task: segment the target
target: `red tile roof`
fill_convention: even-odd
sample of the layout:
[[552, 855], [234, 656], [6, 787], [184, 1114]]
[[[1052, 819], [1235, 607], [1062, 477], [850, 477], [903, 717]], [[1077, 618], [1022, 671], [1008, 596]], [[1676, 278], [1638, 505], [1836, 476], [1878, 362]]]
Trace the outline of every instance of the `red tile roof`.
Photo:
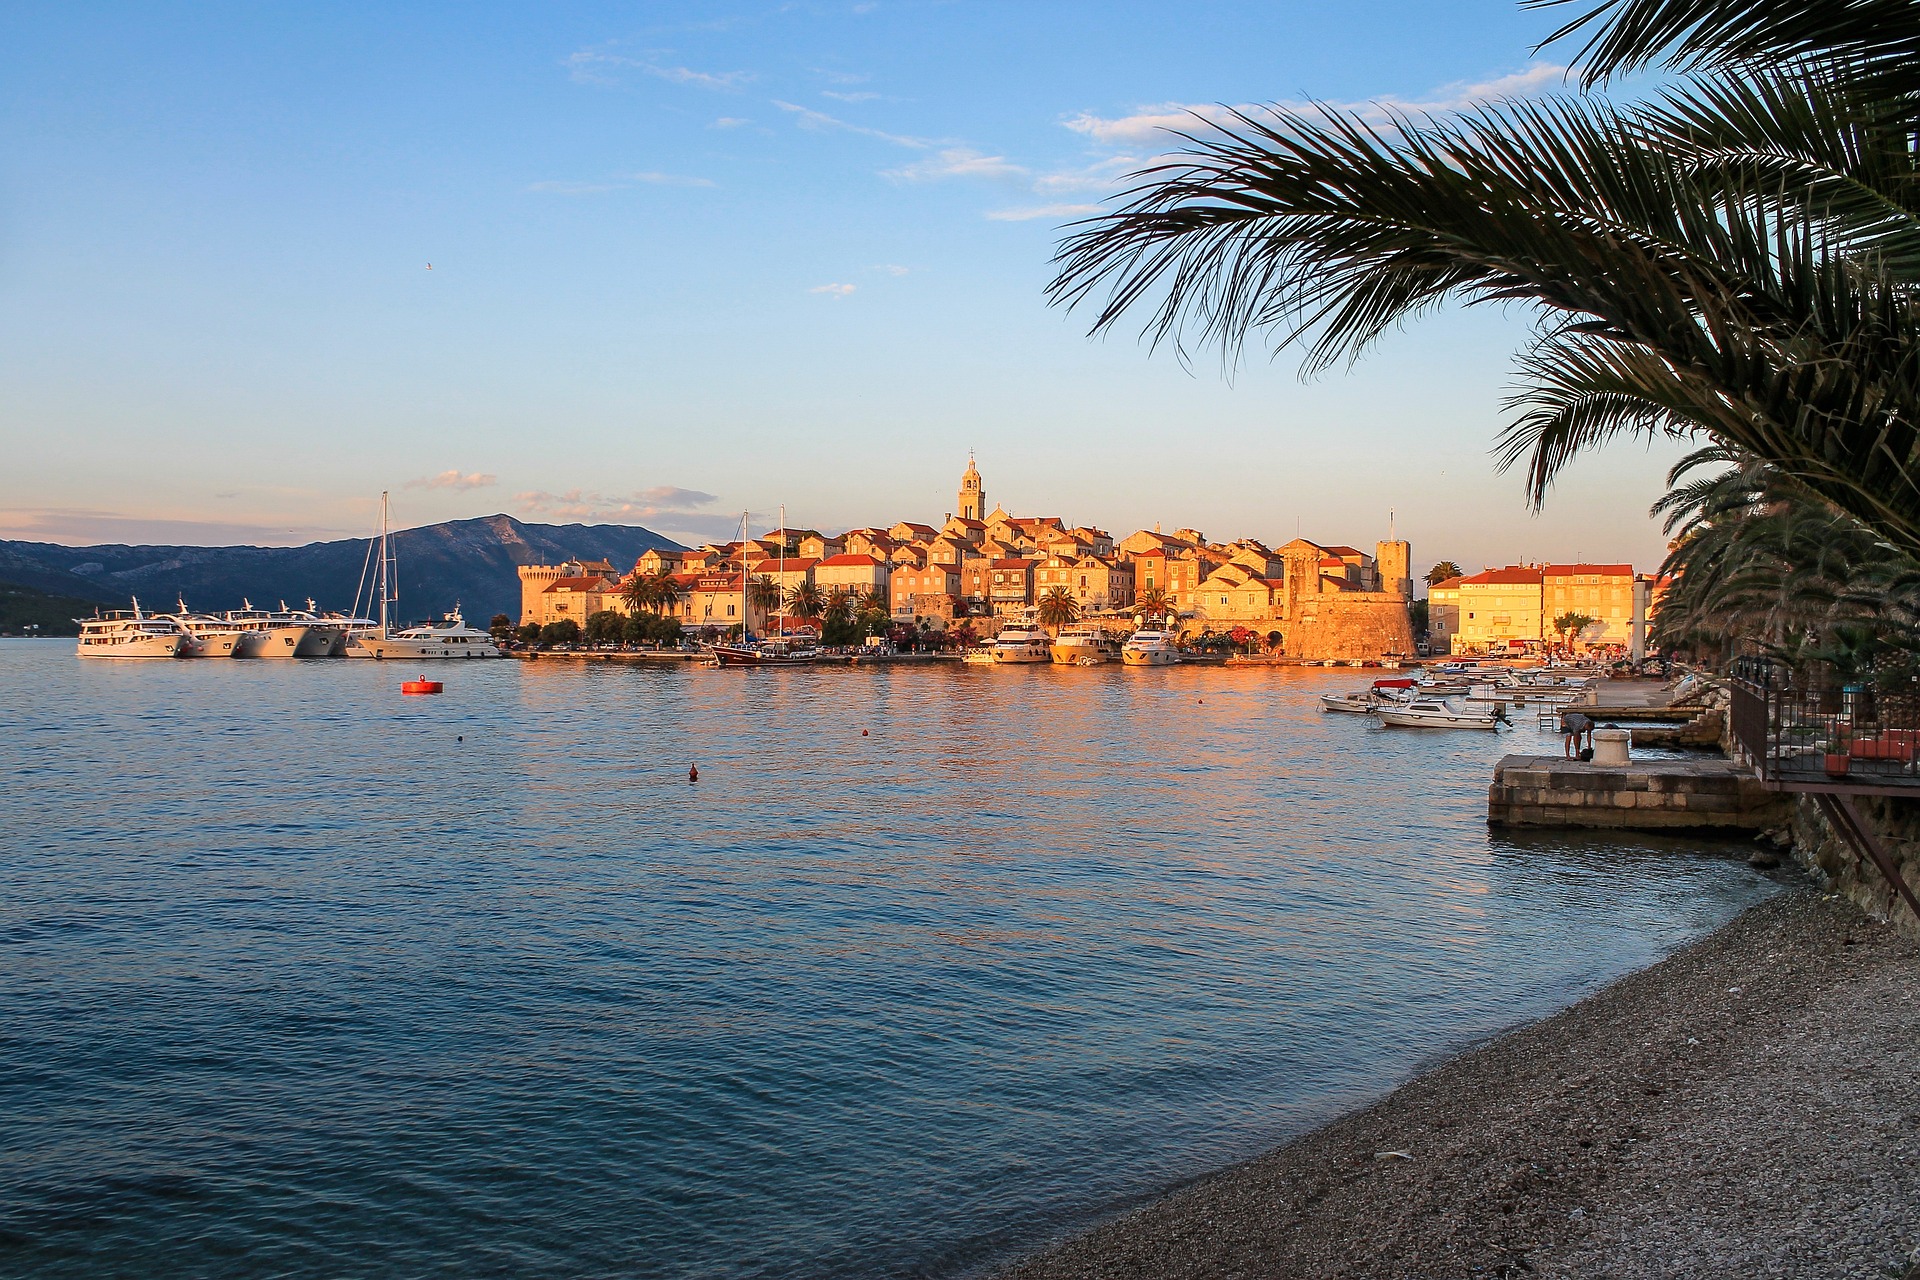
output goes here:
[[883, 562], [869, 555], [858, 553], [844, 553], [817, 562], [819, 567], [879, 566]]
[[1541, 569], [1518, 566], [1511, 566], [1506, 568], [1491, 570], [1459, 580], [1465, 585], [1510, 585], [1541, 584], [1543, 580]]
[[991, 568], [1002, 569], [1023, 569], [1031, 567], [1034, 562], [1027, 559], [1014, 557], [992, 560]]
[[544, 593], [559, 592], [604, 592], [618, 589], [618, 584], [611, 579], [598, 576], [557, 579], [544, 589]]
[[1633, 576], [1634, 570], [1630, 564], [1583, 564], [1551, 564], [1542, 566], [1542, 572], [1549, 577], [1557, 577], [1578, 575]]

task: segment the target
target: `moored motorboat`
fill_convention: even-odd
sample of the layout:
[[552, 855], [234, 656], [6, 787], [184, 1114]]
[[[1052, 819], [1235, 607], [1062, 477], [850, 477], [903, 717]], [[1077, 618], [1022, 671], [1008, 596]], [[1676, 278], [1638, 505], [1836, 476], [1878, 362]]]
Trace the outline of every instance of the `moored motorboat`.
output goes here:
[[1143, 627], [1132, 634], [1121, 646], [1121, 659], [1124, 665], [1136, 666], [1174, 665], [1183, 660], [1172, 633], [1157, 627]]
[[1049, 647], [1051, 662], [1061, 665], [1094, 665], [1121, 660], [1121, 645], [1108, 634], [1104, 627], [1094, 624], [1080, 624], [1063, 628]]
[[364, 632], [354, 642], [375, 659], [415, 658], [438, 659], [500, 658], [506, 656], [490, 634], [467, 625], [457, 606], [438, 623], [407, 628], [388, 636]]
[[1048, 663], [1051, 659], [1051, 643], [1044, 630], [1030, 620], [1007, 623], [992, 642], [991, 650], [995, 664]]
[[255, 609], [249, 601], [243, 600], [243, 608], [220, 615], [220, 620], [243, 630], [254, 630], [266, 633], [254, 656], [269, 658], [329, 657], [341, 632], [310, 610], [288, 610], [283, 602], [278, 610]]
[[1460, 698], [1415, 697], [1404, 705], [1382, 705], [1377, 712], [1383, 725], [1395, 727], [1433, 728], [1459, 728], [1493, 730], [1506, 721], [1492, 710], [1469, 707]]

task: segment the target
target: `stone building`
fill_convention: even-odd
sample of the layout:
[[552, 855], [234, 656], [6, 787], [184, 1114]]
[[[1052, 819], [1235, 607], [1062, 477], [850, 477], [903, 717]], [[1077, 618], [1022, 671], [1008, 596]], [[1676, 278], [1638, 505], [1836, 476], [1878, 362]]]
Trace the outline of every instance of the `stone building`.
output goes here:
[[620, 591], [620, 574], [610, 562], [573, 560], [556, 565], [522, 565], [517, 570], [521, 588], [522, 604], [520, 625], [531, 623], [541, 626], [567, 617], [583, 626], [591, 613], [610, 606], [602, 602], [609, 598], [617, 599]]

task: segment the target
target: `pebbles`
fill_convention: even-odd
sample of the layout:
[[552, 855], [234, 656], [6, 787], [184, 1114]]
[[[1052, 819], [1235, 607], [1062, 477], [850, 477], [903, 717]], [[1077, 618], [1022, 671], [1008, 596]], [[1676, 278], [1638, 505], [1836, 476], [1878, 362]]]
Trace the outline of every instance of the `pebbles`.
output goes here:
[[1555, 1016], [1458, 1057], [1381, 1100], [1269, 1154], [1213, 1176], [1008, 1269], [1005, 1280], [1081, 1277], [1484, 1277], [1907, 1276], [1920, 1256], [1920, 945], [1866, 919], [1846, 902], [1794, 890], [1752, 910], [1713, 936]]

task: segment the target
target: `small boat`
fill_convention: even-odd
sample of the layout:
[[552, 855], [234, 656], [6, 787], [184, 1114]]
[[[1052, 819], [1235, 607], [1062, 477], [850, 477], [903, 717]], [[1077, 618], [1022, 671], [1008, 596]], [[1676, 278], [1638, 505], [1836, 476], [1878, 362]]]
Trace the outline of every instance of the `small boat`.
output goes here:
[[1490, 710], [1468, 707], [1461, 699], [1424, 696], [1415, 698], [1403, 705], [1380, 707], [1377, 712], [1383, 725], [1394, 727], [1435, 728], [1458, 728], [1494, 730], [1507, 721]]
[[131, 611], [115, 611], [90, 619], [77, 619], [80, 631], [76, 653], [80, 658], [173, 658], [187, 656], [192, 640], [172, 619], [144, 614], [135, 597]]
[[764, 667], [808, 665], [818, 661], [818, 650], [811, 643], [778, 637], [770, 637], [756, 641], [750, 638], [739, 644], [713, 644], [707, 647], [715, 665], [722, 667]]
[[1051, 659], [1051, 642], [1043, 629], [1031, 621], [1009, 622], [997, 635], [991, 646], [994, 663], [1001, 664], [1048, 663]]
[[1321, 696], [1323, 711], [1357, 714], [1371, 714], [1377, 710], [1377, 705], [1373, 699], [1370, 691], [1357, 691], [1352, 693], [1342, 694], [1325, 694]]
[[961, 657], [962, 663], [970, 665], [994, 665], [995, 658], [991, 647], [984, 646], [966, 650]]
[[1053, 664], [1091, 666], [1121, 660], [1121, 645], [1109, 635], [1103, 627], [1093, 624], [1081, 624], [1063, 628], [1050, 646], [1050, 656]]
[[1123, 664], [1132, 666], [1172, 665], [1182, 661], [1182, 656], [1171, 632], [1157, 628], [1142, 628], [1134, 632], [1121, 646], [1121, 659]]

